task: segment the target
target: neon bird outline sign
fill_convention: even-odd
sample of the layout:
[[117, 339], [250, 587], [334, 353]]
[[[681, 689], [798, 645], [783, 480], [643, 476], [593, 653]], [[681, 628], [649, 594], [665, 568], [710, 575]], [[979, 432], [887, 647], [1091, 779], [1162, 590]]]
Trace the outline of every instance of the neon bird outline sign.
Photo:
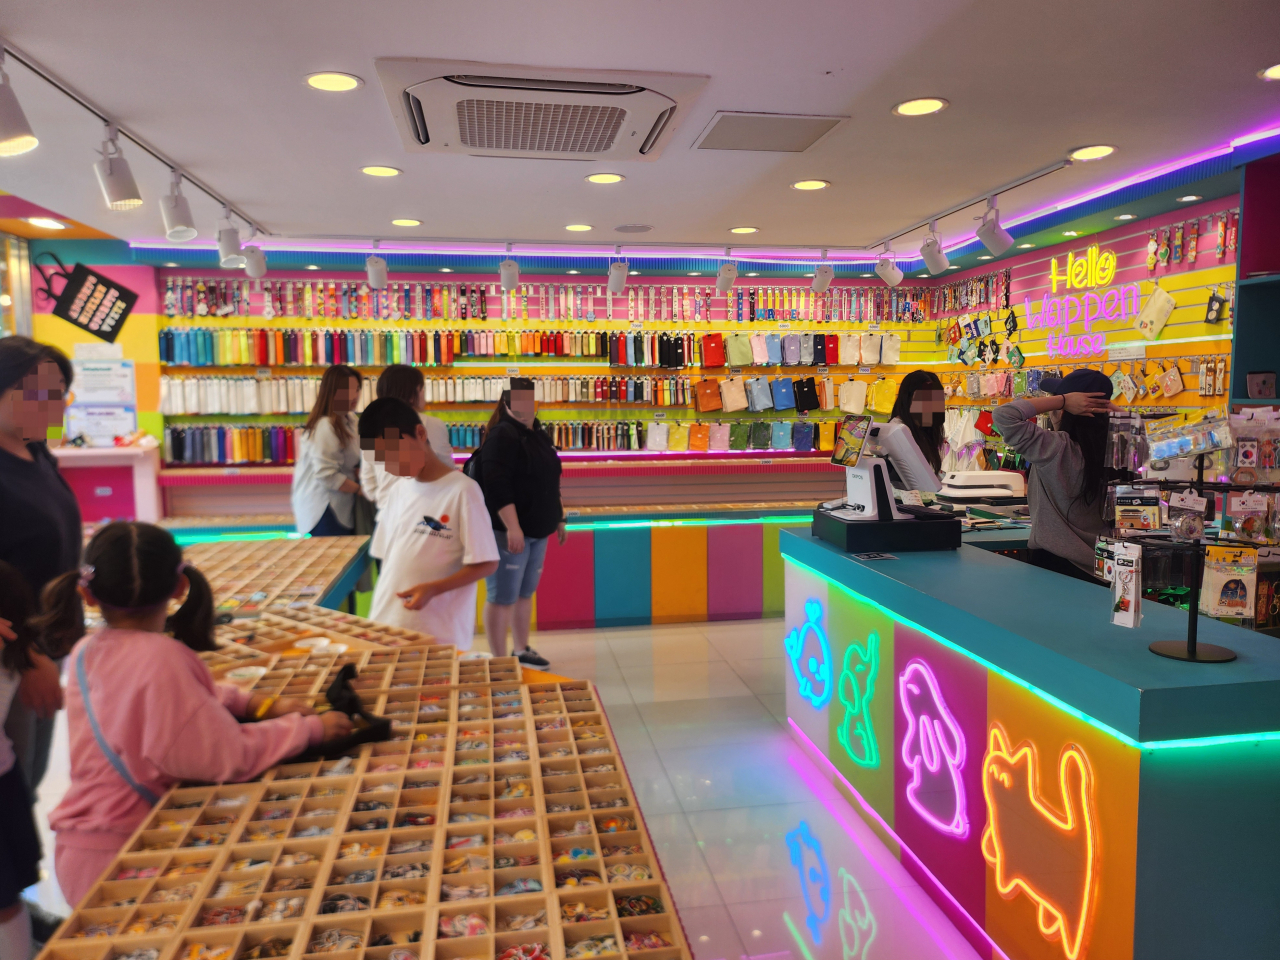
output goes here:
[[[815, 710], [820, 710], [830, 702], [833, 690], [832, 675], [832, 657], [828, 639], [820, 624], [824, 613], [821, 602], [812, 598], [804, 603], [807, 620], [800, 628], [794, 628], [784, 639], [784, 646], [797, 680], [799, 695], [813, 706]], [[809, 656], [804, 656], [807, 647], [806, 634], [812, 634], [818, 657], [811, 651]]]
[[970, 831], [964, 786], [961, 774], [967, 754], [965, 737], [942, 695], [934, 672], [924, 660], [912, 658], [898, 677], [899, 702], [906, 717], [907, 727], [901, 749], [901, 757], [912, 778], [905, 791], [909, 804], [923, 820], [939, 832], [964, 840]]
[[1038, 931], [1048, 940], [1060, 939], [1066, 960], [1076, 960], [1080, 956], [1097, 891], [1097, 853], [1098, 845], [1093, 773], [1083, 749], [1070, 742], [1063, 747], [1058, 764], [1058, 785], [1063, 814], [1037, 794], [1039, 784], [1038, 755], [1034, 743], [1025, 739], [1011, 752], [1008, 736], [998, 722], [989, 729], [987, 754], [983, 762], [983, 790], [987, 808], [987, 824], [980, 843], [985, 861], [994, 869], [996, 889], [1004, 899], [1014, 899], [1020, 890], [1036, 904]]

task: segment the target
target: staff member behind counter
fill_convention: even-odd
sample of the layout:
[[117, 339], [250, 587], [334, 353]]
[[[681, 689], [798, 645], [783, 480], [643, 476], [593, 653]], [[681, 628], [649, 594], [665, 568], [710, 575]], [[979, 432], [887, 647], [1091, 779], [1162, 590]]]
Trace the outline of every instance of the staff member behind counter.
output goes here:
[[929, 371], [917, 370], [906, 375], [901, 383], [888, 423], [873, 428], [870, 453], [884, 457], [888, 460], [891, 482], [899, 489], [936, 492], [940, 489], [941, 451], [945, 413], [945, 396], [942, 384], [937, 375]]
[[[1106, 499], [1105, 455], [1109, 428], [1108, 412], [1117, 408], [1110, 401], [1113, 383], [1098, 370], [1078, 369], [1063, 378], [1044, 378], [1039, 388], [1052, 396], [1015, 400], [996, 409], [992, 421], [1006, 443], [1031, 463], [1028, 485], [1028, 501], [1032, 525], [1028, 541], [1032, 564], [1092, 582], [1096, 537], [1110, 534], [1110, 525], [1102, 518]], [[1043, 413], [1050, 413], [1055, 429], [1046, 430], [1037, 425], [1034, 418]]]

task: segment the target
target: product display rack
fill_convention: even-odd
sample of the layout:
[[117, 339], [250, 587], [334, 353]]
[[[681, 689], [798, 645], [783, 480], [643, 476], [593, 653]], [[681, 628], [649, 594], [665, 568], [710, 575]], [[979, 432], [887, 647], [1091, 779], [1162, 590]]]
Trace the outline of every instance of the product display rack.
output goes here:
[[[252, 689], [303, 697], [345, 663], [358, 665], [366, 708], [393, 721], [393, 740], [361, 747], [338, 759], [279, 765], [251, 784], [176, 787], [168, 792], [41, 954], [41, 960], [106, 960], [154, 949], [157, 960], [243, 960], [261, 956], [340, 957], [344, 960], [499, 960], [510, 948], [539, 943], [553, 960], [592, 956], [690, 960], [691, 955], [602, 706], [585, 680], [519, 684], [516, 660], [432, 660], [419, 649], [407, 647], [326, 655], [302, 648], [247, 684]], [[358, 908], [329, 914], [325, 903]]]
[[338, 590], [339, 585], [350, 577], [367, 549], [368, 537], [351, 536], [260, 541], [217, 541], [194, 544], [184, 550], [185, 559], [208, 579], [213, 590], [219, 613], [242, 617], [254, 615], [272, 605], [318, 602]]

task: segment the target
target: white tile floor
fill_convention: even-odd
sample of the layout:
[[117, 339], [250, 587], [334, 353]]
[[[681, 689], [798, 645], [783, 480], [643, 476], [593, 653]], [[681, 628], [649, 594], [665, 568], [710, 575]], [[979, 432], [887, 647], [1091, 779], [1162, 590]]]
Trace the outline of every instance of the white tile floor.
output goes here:
[[[977, 955], [786, 734], [780, 620], [538, 633], [533, 641], [559, 674], [594, 680], [604, 702], [640, 804], [697, 960], [875, 960], [881, 958], [976, 960]], [[42, 794], [40, 816], [48, 852], [53, 848], [45, 823], [66, 785], [66, 739], [62, 728]], [[38, 893], [42, 905], [65, 913], [50, 867]]]

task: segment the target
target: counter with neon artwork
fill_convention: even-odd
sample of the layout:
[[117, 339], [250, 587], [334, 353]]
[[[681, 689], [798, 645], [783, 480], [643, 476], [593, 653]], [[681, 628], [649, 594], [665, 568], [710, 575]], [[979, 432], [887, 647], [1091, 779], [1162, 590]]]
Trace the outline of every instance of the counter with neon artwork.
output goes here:
[[786, 619], [779, 636], [787, 666], [787, 710], [791, 732], [983, 956], [1028, 960], [1176, 960], [1274, 958], [1280, 936], [1280, 705], [1280, 641], [1201, 617], [1200, 639], [1235, 649], [1239, 659], [1229, 664], [1188, 664], [1151, 655], [1149, 642], [1186, 636], [1186, 613], [1148, 603], [1137, 631], [1110, 625], [1110, 592], [966, 544], [957, 551], [904, 554], [890, 560], [860, 561], [801, 531], [782, 531]]

